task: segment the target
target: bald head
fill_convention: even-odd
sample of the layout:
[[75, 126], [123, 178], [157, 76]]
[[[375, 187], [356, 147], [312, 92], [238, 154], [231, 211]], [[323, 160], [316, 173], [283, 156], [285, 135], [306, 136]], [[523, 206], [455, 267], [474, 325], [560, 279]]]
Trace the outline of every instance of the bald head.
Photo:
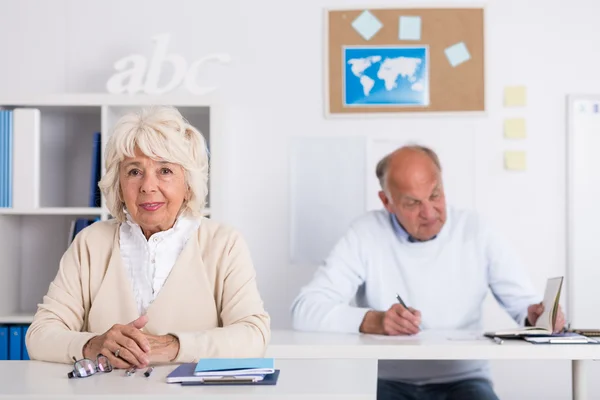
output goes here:
[[389, 182], [388, 181], [390, 176], [389, 172], [392, 171], [392, 175], [397, 178], [402, 182], [405, 175], [408, 177], [433, 171], [441, 176], [441, 167], [439, 159], [436, 153], [428, 147], [416, 145], [402, 147], [389, 154], [379, 161], [376, 167], [376, 175], [383, 190], [387, 191]]
[[442, 181], [440, 161], [434, 151], [426, 147], [420, 146], [407, 146], [398, 149], [381, 160], [377, 165], [376, 173], [382, 187], [379, 196], [385, 208], [396, 216], [399, 222], [412, 237], [421, 240], [428, 240], [436, 236], [440, 231], [446, 219], [445, 199]]

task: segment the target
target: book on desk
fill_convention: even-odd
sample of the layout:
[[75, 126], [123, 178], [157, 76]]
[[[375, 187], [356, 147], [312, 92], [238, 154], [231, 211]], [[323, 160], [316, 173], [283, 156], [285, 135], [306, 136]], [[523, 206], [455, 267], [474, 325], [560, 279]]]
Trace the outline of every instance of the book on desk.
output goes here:
[[179, 383], [183, 385], [276, 385], [280, 370], [274, 369], [274, 363], [272, 358], [207, 358], [201, 360], [197, 363], [186, 363], [179, 366], [168, 375], [166, 379], [167, 383]]
[[485, 332], [484, 335], [491, 338], [511, 339], [512, 338], [524, 338], [534, 336], [549, 336], [553, 335], [553, 328], [557, 318], [559, 310], [559, 302], [563, 280], [563, 276], [548, 279], [544, 295], [544, 299], [542, 303], [544, 307], [544, 311], [537, 319], [535, 326], [528, 326], [520, 328], [489, 332]]

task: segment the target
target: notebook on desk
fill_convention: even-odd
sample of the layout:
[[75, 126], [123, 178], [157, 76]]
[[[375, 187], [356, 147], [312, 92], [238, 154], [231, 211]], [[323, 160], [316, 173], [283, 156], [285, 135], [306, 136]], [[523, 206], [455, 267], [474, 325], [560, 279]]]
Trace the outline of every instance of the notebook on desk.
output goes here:
[[485, 332], [484, 335], [488, 337], [511, 338], [521, 338], [531, 336], [549, 336], [553, 334], [553, 328], [558, 314], [561, 291], [563, 281], [563, 277], [556, 277], [548, 279], [543, 300], [544, 310], [536, 322], [535, 326], [490, 332]]
[[547, 336], [533, 336], [525, 337], [524, 339], [529, 342], [535, 344], [600, 344], [597, 339], [593, 339], [576, 333], [568, 332], [563, 333], [554, 334]]
[[167, 383], [184, 383], [195, 382], [199, 384], [257, 384], [263, 381], [267, 381], [260, 384], [273, 384], [273, 375], [278, 371], [273, 368], [273, 359], [204, 359], [196, 363], [186, 363], [180, 365], [168, 375], [166, 379]]
[[189, 381], [181, 382], [181, 386], [208, 385], [276, 385], [277, 383], [280, 372], [277, 368], [273, 373], [265, 375], [263, 379], [259, 380], [253, 380], [236, 377], [224, 377], [220, 378], [214, 377], [206, 377], [201, 380], [197, 381]]
[[257, 374], [267, 374], [274, 373], [274, 362], [272, 358], [208, 358], [199, 360], [194, 371], [194, 375], [199, 376], [212, 376], [216, 375], [227, 376]]

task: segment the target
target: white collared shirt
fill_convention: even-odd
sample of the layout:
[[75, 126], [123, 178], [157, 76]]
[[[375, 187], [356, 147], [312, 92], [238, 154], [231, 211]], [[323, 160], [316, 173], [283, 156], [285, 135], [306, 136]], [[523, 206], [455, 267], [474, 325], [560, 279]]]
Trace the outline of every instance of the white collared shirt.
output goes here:
[[131, 219], [130, 215], [126, 213], [128, 219], [120, 225], [120, 248], [123, 264], [129, 277], [139, 313], [143, 315], [159, 293], [170, 273], [178, 257], [192, 233], [196, 231], [200, 224], [200, 219], [187, 216], [180, 216], [172, 228], [154, 234], [147, 240], [138, 224]]

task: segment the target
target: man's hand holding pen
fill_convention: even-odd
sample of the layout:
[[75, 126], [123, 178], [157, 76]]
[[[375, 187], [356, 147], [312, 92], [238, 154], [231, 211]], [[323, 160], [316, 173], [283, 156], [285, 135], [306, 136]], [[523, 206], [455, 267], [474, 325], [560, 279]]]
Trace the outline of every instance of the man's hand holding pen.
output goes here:
[[411, 307], [406, 307], [401, 304], [393, 304], [386, 312], [374, 311], [367, 312], [360, 328], [360, 332], [367, 333], [389, 335], [412, 335], [420, 332], [421, 318], [421, 312]]

